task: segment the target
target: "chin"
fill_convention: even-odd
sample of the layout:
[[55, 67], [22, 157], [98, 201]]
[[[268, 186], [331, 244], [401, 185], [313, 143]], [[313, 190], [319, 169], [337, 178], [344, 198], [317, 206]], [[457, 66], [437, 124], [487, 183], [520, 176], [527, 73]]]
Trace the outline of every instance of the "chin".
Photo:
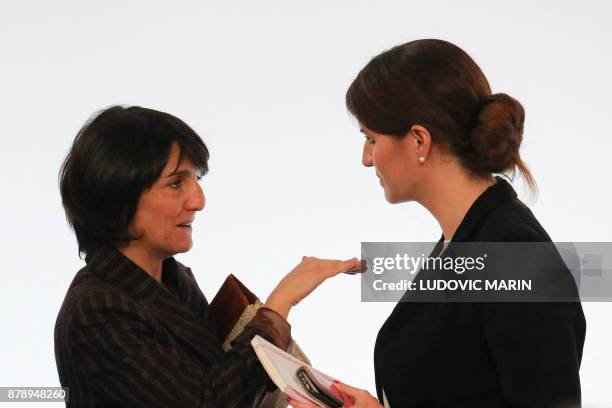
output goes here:
[[392, 194], [394, 193], [388, 192], [385, 188], [385, 197], [387, 201], [391, 204], [395, 204], [413, 201], [415, 200], [411, 197], [407, 197], [404, 195]]
[[397, 197], [386, 189], [385, 188], [384, 193], [386, 201], [392, 204], [395, 204], [400, 202]]
[[400, 202], [386, 195], [385, 197], [387, 202], [391, 204], [396, 204]]
[[190, 243], [186, 243], [179, 245], [174, 246], [173, 250], [171, 251], [175, 254], [188, 252], [192, 247], [192, 242], [188, 242]]

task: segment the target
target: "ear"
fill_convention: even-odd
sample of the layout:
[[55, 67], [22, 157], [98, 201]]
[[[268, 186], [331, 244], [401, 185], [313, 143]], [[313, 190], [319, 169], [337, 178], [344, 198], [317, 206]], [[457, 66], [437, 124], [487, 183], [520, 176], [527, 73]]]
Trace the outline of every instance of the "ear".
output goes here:
[[412, 126], [406, 135], [405, 140], [408, 144], [409, 148], [414, 151], [416, 158], [424, 157], [426, 161], [430, 154], [432, 145], [431, 136], [428, 130], [424, 127], [417, 124]]

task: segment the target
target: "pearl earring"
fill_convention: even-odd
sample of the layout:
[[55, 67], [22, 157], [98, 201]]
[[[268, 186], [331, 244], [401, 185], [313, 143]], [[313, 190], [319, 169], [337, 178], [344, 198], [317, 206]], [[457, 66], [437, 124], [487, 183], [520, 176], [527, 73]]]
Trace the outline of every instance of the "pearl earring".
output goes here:
[[420, 163], [424, 163], [425, 161], [425, 157], [421, 156], [420, 156], [418, 160]]

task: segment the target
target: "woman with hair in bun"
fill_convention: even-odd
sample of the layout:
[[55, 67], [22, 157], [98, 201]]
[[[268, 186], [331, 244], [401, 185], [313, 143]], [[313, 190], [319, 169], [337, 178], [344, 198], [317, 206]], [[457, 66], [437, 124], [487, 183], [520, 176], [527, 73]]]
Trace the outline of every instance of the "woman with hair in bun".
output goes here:
[[[373, 58], [360, 72], [347, 91], [346, 102], [348, 109], [357, 119], [365, 140], [362, 159], [364, 166], [374, 168], [389, 203], [416, 201], [427, 209], [438, 221], [443, 234], [432, 254], [439, 254], [455, 242], [552, 242], [548, 234], [505, 179], [494, 175], [513, 174], [518, 170], [531, 188], [535, 189], [534, 179], [519, 154], [523, 133], [524, 109], [518, 101], [506, 94], [492, 94], [487, 79], [472, 58], [455, 45], [441, 40], [423, 39], [397, 46]], [[487, 303], [399, 302], [378, 333], [374, 354], [377, 400], [366, 391], [339, 383], [336, 388], [352, 397], [354, 407], [446, 407], [574, 407], [580, 405], [579, 369], [585, 335], [585, 319], [579, 302], [497, 302]], [[292, 406], [300, 408], [310, 406], [291, 401]]]

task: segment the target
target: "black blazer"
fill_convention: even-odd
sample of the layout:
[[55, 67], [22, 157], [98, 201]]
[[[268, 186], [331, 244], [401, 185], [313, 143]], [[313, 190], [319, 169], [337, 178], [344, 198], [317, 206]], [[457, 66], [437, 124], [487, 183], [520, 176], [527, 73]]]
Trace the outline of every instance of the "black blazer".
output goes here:
[[[87, 255], [87, 265], [77, 273], [69, 289], [57, 318], [55, 329], [55, 353], [61, 386], [69, 387], [69, 407], [249, 407], [254, 405], [266, 391], [274, 388], [250, 346], [250, 340], [256, 333], [273, 342], [264, 324], [257, 327], [248, 326], [238, 338], [230, 352], [225, 353], [207, 318], [208, 302], [200, 290], [190, 270], [171, 258], [163, 262], [163, 286], [118, 251], [111, 249], [103, 249]], [[289, 325], [277, 314], [268, 318], [277, 320], [274, 324], [287, 326], [282, 328], [289, 334]]]
[[[487, 407], [574, 407], [580, 405], [580, 388], [579, 371], [585, 335], [585, 320], [580, 302], [530, 303], [424, 303], [399, 302], [380, 330], [376, 341], [375, 354], [376, 387], [379, 400], [383, 402], [383, 388], [391, 408], [426, 407]], [[497, 183], [486, 190], [475, 202], [464, 217], [453, 238], [452, 242], [550, 242], [550, 238], [529, 209], [517, 199], [516, 191], [504, 180], [499, 177]], [[433, 253], [442, 248], [442, 238]]]

